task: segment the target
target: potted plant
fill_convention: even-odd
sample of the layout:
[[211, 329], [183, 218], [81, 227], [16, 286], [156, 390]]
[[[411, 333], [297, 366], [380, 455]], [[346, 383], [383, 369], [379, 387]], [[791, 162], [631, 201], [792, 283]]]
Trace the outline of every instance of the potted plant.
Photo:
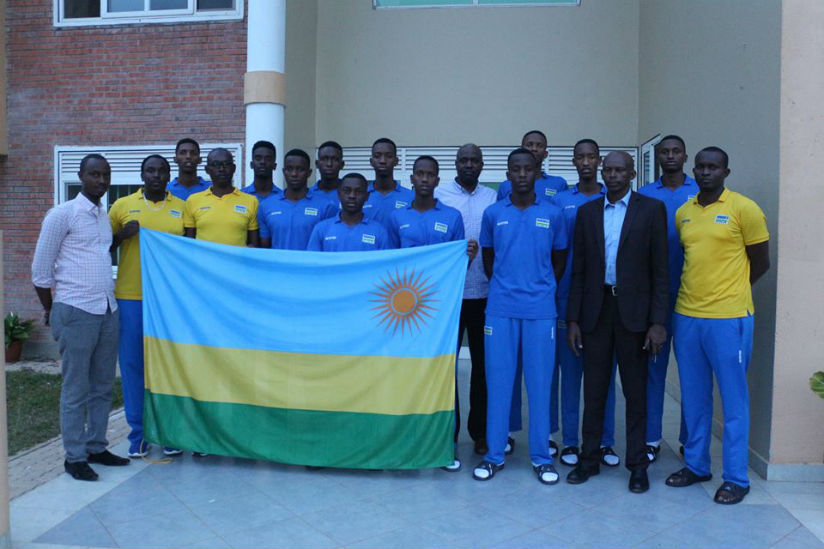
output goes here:
[[824, 372], [818, 370], [810, 379], [810, 386], [812, 390], [822, 398], [824, 398]]
[[31, 333], [34, 329], [34, 319], [25, 320], [21, 319], [16, 313], [11, 312], [6, 315], [4, 322], [5, 328], [5, 359], [7, 363], [17, 362], [21, 355], [23, 342], [28, 339]]

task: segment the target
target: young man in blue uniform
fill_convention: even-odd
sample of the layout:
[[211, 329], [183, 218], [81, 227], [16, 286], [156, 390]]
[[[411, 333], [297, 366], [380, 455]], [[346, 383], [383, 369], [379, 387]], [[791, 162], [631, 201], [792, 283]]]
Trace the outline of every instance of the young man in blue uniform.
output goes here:
[[[395, 248], [408, 248], [436, 244], [464, 239], [465, 235], [462, 216], [458, 210], [442, 203], [435, 199], [434, 192], [439, 183], [439, 165], [436, 159], [425, 154], [414, 161], [411, 179], [414, 187], [414, 199], [408, 207], [394, 210], [390, 216], [387, 226], [391, 244]], [[456, 416], [455, 440], [456, 450], [453, 463], [443, 469], [452, 472], [457, 471], [462, 467], [457, 452], [457, 437], [459, 424]], [[478, 252], [478, 242], [471, 239], [467, 244], [467, 252], [470, 262]]]
[[337, 191], [341, 208], [339, 214], [318, 223], [314, 228], [310, 236], [307, 251], [341, 252], [348, 251], [366, 251], [388, 249], [390, 246], [388, 234], [383, 226], [375, 221], [367, 218], [363, 213], [363, 205], [366, 201], [368, 184], [367, 180], [361, 173], [349, 173], [342, 179]]
[[[539, 130], [529, 130], [522, 138], [521, 146], [532, 153], [535, 160], [537, 177], [535, 183], [535, 192], [539, 199], [549, 200], [559, 193], [567, 190], [568, 186], [564, 178], [546, 174], [542, 169], [543, 162], [548, 155], [546, 134]], [[521, 373], [519, 368], [513, 395], [513, 406], [510, 418], [510, 432], [520, 431], [522, 427], [521, 410]], [[511, 181], [507, 179], [498, 187], [497, 200], [503, 200], [511, 194]], [[557, 414], [553, 414], [551, 421], [551, 428], [553, 432], [558, 431], [558, 421]], [[509, 436], [507, 446], [506, 453], [510, 454], [514, 449], [515, 440]], [[554, 457], [558, 451], [557, 445], [554, 441], [550, 441], [550, 452]]]
[[[662, 176], [653, 183], [639, 189], [639, 193], [662, 201], [666, 207], [667, 217], [668, 260], [669, 274], [669, 313], [667, 321], [667, 339], [657, 354], [649, 356], [649, 365], [647, 395], [647, 432], [646, 436], [647, 452], [650, 463], [655, 461], [660, 450], [666, 376], [672, 340], [671, 317], [678, 295], [684, 258], [684, 254], [675, 225], [675, 216], [678, 208], [699, 193], [697, 183], [683, 172], [683, 167], [688, 157], [683, 139], [676, 135], [667, 135], [656, 146], [656, 158], [662, 170]], [[686, 439], [685, 427], [682, 416], [679, 438], [682, 446]]]
[[256, 197], [260, 201], [282, 194], [282, 190], [274, 185], [273, 173], [277, 166], [276, 159], [276, 149], [275, 145], [268, 141], [258, 141], [253, 145], [252, 152], [252, 159], [250, 163], [250, 167], [253, 171], [253, 182], [249, 185], [241, 189], [242, 192], [250, 194]]
[[309, 154], [299, 149], [293, 149], [285, 154], [283, 172], [286, 188], [282, 195], [261, 202], [258, 211], [258, 223], [260, 227], [261, 247], [265, 248], [299, 250], [306, 250], [312, 230], [320, 221], [334, 216], [337, 212], [337, 207], [332, 205], [328, 200], [317, 197], [308, 189], [307, 180], [311, 173]]
[[[567, 466], [576, 466], [579, 458], [580, 400], [583, 371], [582, 359], [571, 351], [566, 342], [567, 336], [566, 313], [570, 287], [574, 249], [570, 242], [564, 274], [558, 284], [556, 299], [556, 307], [558, 312], [557, 333], [556, 366], [552, 389], [551, 425], [557, 429], [558, 399], [558, 384], [561, 390], [560, 399], [563, 443], [564, 447], [560, 455], [560, 461]], [[573, 235], [578, 208], [589, 201], [605, 197], [606, 187], [598, 181], [598, 168], [601, 162], [599, 145], [593, 139], [581, 139], [573, 148], [573, 163], [579, 175], [579, 181], [566, 192], [560, 193], [553, 197], [552, 202], [562, 210], [568, 235]], [[613, 371], [613, 379], [609, 386], [601, 443], [602, 449], [601, 463], [607, 466], [616, 466], [621, 462], [613, 450], [615, 422], [615, 388]]]
[[200, 148], [198, 142], [191, 138], [182, 138], [177, 142], [175, 150], [174, 161], [178, 168], [178, 176], [169, 183], [167, 189], [175, 196], [184, 201], [192, 194], [204, 191], [211, 186], [209, 182], [197, 175], [197, 168], [201, 161]]
[[[538, 176], [535, 182], [535, 192], [538, 197], [542, 199], [550, 199], [558, 193], [562, 192], [568, 189], [567, 181], [561, 177], [549, 175], [542, 171], [543, 162], [548, 155], [546, 134], [538, 130], [531, 130], [522, 137], [521, 146], [531, 152], [535, 159]], [[498, 201], [508, 197], [511, 192], [512, 186], [511, 181], [508, 179], [500, 184], [498, 191]]]
[[[434, 191], [439, 182], [439, 166], [436, 158], [426, 155], [417, 158], [413, 165], [412, 181], [414, 189], [413, 201], [406, 207], [394, 210], [391, 214], [387, 223], [388, 232], [394, 248], [407, 248], [435, 244], [464, 239], [464, 229], [462, 217], [459, 211], [435, 200]], [[477, 242], [472, 241], [471, 245], [477, 253]], [[475, 257], [473, 252], [469, 257]]]
[[686, 467], [669, 476], [665, 484], [676, 488], [711, 479], [710, 445], [713, 410], [713, 374], [717, 382], [722, 401], [724, 419], [723, 438], [723, 483], [716, 492], [714, 502], [721, 504], [735, 504], [741, 502], [749, 491], [748, 466], [749, 406], [747, 371], [752, 351], [754, 310], [751, 287], [769, 268], [769, 237], [764, 213], [754, 201], [723, 186], [729, 171], [727, 153], [717, 147], [707, 147], [696, 154], [693, 173], [700, 189], [698, 194], [677, 210], [676, 224], [684, 251], [684, 264], [680, 289], [673, 316], [674, 344], [681, 385], [683, 413], [687, 436], [684, 455]]
[[315, 163], [320, 178], [311, 189], [314, 194], [319, 197], [325, 198], [337, 206], [339, 205], [338, 194], [338, 189], [341, 183], [340, 177], [340, 173], [345, 164], [343, 157], [343, 150], [340, 144], [334, 141], [326, 141], [319, 146]]
[[382, 224], [386, 225], [393, 210], [409, 206], [414, 198], [413, 191], [402, 186], [399, 181], [394, 179], [394, 169], [398, 162], [396, 144], [390, 139], [384, 137], [376, 140], [373, 144], [371, 154], [370, 163], [375, 172], [375, 179], [369, 188], [369, 196], [364, 206], [364, 213]]
[[536, 196], [535, 181], [537, 174], [535, 158], [530, 151], [520, 148], [509, 154], [507, 175], [512, 183], [511, 195], [487, 208], [483, 215], [480, 242], [485, 271], [490, 281], [485, 330], [486, 370], [488, 397], [487, 436], [488, 451], [483, 460], [472, 472], [476, 480], [489, 480], [503, 467], [514, 384], [520, 354], [529, 402], [529, 445], [532, 464], [539, 481], [545, 484], [556, 484], [559, 478], [549, 451], [549, 421], [550, 387], [555, 364], [556, 282], [563, 274], [568, 244], [566, 225], [557, 206]]

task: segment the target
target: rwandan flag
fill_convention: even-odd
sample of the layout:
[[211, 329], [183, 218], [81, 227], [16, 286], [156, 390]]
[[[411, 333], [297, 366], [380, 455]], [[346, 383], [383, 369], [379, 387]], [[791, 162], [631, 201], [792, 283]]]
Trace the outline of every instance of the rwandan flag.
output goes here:
[[145, 369], [144, 438], [154, 443], [222, 455], [271, 460], [285, 463], [352, 468], [415, 469], [448, 465], [453, 459], [455, 368], [458, 323], [467, 263], [464, 241], [400, 250], [341, 253], [304, 252], [233, 247], [140, 229], [143, 294]]

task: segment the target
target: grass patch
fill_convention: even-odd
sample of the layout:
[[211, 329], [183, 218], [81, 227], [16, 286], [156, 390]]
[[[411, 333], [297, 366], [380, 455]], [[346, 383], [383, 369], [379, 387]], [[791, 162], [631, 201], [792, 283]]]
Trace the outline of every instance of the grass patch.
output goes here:
[[[41, 373], [25, 369], [6, 373], [9, 449], [9, 455], [13, 455], [50, 439], [60, 434], [59, 407], [62, 376], [55, 374]], [[112, 403], [112, 410], [123, 406], [121, 381], [118, 377], [115, 381]]]

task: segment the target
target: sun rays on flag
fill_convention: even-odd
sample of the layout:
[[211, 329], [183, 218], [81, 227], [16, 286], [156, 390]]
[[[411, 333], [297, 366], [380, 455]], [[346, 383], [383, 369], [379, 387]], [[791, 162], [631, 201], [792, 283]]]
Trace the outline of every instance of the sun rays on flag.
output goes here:
[[423, 272], [417, 272], [413, 269], [409, 274], [404, 268], [403, 275], [397, 269], [394, 274], [387, 272], [387, 277], [375, 285], [376, 291], [369, 292], [376, 297], [369, 301], [376, 304], [372, 309], [375, 313], [374, 318], [379, 319], [378, 326], [385, 325], [385, 332], [391, 330], [393, 335], [400, 331], [401, 335], [405, 335], [406, 331], [411, 335], [415, 331], [420, 331], [422, 326], [427, 324], [426, 319], [434, 317], [429, 313], [434, 313], [437, 309], [431, 305], [438, 301], [432, 298], [437, 293], [429, 277], [424, 278]]

